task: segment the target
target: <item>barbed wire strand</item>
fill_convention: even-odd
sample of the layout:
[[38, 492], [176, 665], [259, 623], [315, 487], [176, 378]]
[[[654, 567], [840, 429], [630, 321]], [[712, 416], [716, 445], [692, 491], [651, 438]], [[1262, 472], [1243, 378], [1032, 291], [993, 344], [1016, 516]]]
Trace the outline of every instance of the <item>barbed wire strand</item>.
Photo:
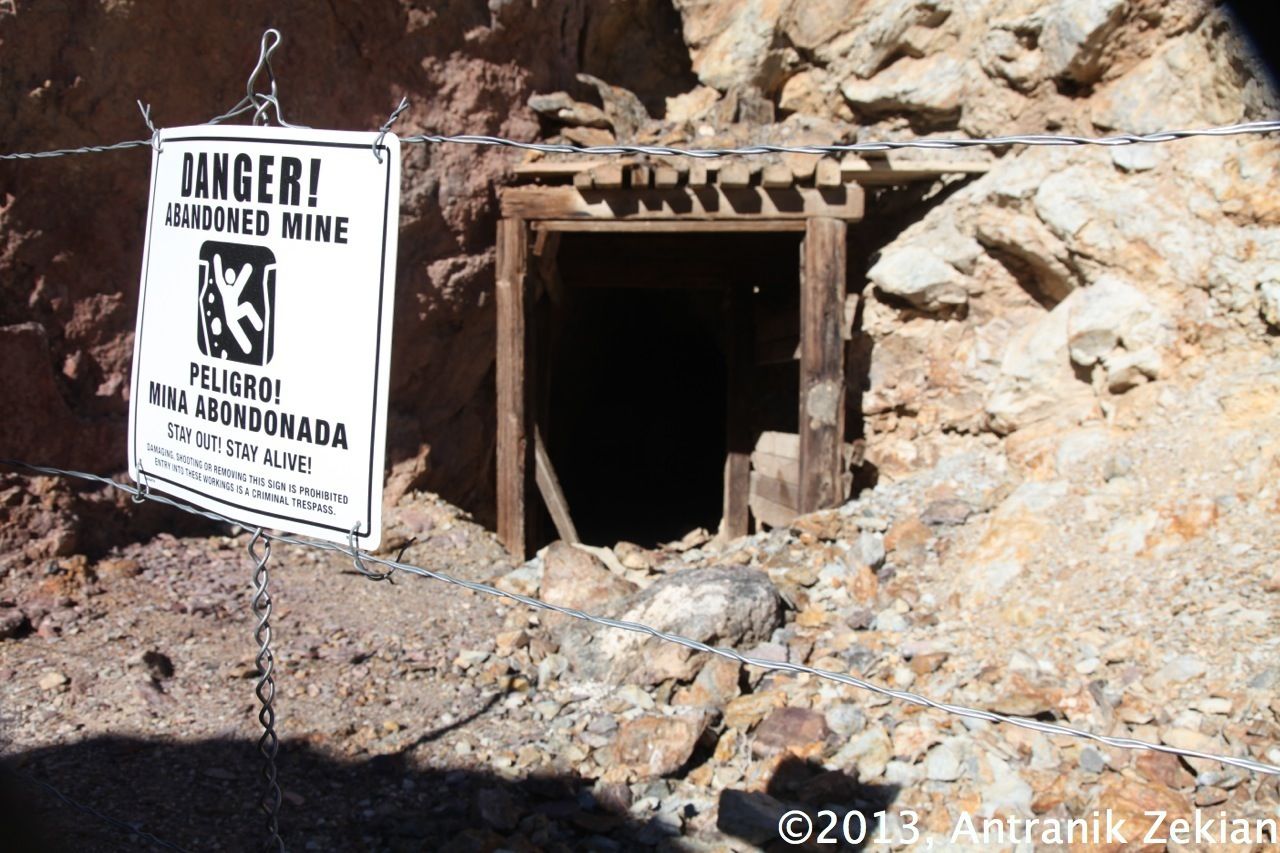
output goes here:
[[1041, 146], [1080, 146], [1087, 145], [1114, 146], [1165, 142], [1194, 137], [1280, 132], [1280, 120], [1266, 120], [1200, 129], [1173, 130], [1144, 134], [1121, 134], [1100, 137], [1042, 134], [1013, 135], [984, 138], [919, 139], [797, 146], [762, 144], [721, 148], [688, 148], [675, 146], [622, 144], [595, 146], [582, 146], [570, 144], [522, 142], [494, 136], [476, 135], [442, 135], [420, 134], [401, 137], [401, 144], [422, 143], [497, 146], [555, 154], [609, 155], [634, 154], [710, 158], [772, 154], [803, 154], [824, 155], [912, 149], [947, 150], [1018, 145]]
[[[1167, 142], [1195, 137], [1220, 137], [1247, 134], [1280, 133], [1280, 120], [1261, 120], [1199, 129], [1169, 130], [1143, 134], [1120, 134], [1096, 137], [1046, 134], [1023, 134], [992, 137], [888, 140], [820, 145], [799, 145], [761, 144], [720, 148], [690, 148], [675, 146], [623, 144], [596, 146], [519, 141], [495, 136], [467, 134], [455, 135], [418, 134], [401, 137], [401, 144], [451, 144], [504, 147], [552, 154], [681, 156], [701, 159], [772, 154], [797, 154], [826, 155], [878, 152], [907, 149], [950, 150], [1021, 145], [1034, 146], [1118, 146]], [[49, 151], [0, 154], [0, 160], [26, 160], [119, 150], [152, 145], [151, 139]], [[243, 102], [209, 123], [216, 123], [261, 106]], [[278, 106], [278, 97], [259, 94], [258, 98]]]
[[[600, 626], [646, 635], [659, 640], [714, 655], [768, 671], [804, 674], [842, 684], [906, 703], [932, 709], [963, 718], [1013, 726], [1045, 734], [1083, 739], [1114, 748], [1162, 753], [1187, 758], [1203, 759], [1265, 775], [1280, 775], [1280, 766], [1241, 757], [1223, 755], [1149, 742], [1133, 738], [1103, 735], [1058, 724], [937, 701], [919, 694], [887, 687], [850, 675], [794, 663], [751, 657], [729, 648], [717, 647], [640, 623], [597, 616], [477, 582], [464, 580], [447, 574], [366, 553], [337, 544], [277, 533], [262, 533], [275, 541], [334, 552], [410, 574], [433, 579], [489, 596], [507, 599], [533, 608], [559, 614]], [[36, 472], [97, 482], [132, 495], [142, 494], [139, 489], [103, 476], [0, 458], [0, 463]], [[252, 525], [154, 493], [147, 493], [145, 498], [212, 520], [252, 530]]]
[[136, 824], [110, 816], [93, 807], [76, 800], [54, 786], [23, 771], [13, 770], [13, 774], [38, 787], [42, 788], [65, 804], [110, 826], [130, 836], [131, 840], [142, 840], [163, 849], [175, 851], [179, 853], [188, 853], [185, 849], [173, 843], [160, 838], [142, 829], [140, 824]]

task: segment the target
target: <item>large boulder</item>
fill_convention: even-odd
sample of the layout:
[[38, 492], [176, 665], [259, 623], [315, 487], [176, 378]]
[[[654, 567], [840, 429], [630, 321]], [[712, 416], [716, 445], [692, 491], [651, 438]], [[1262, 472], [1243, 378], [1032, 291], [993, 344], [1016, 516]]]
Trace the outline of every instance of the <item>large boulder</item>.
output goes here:
[[[618, 618], [711, 645], [744, 649], [769, 639], [782, 620], [782, 600], [765, 573], [743, 568], [716, 567], [678, 572], [664, 577], [620, 607]], [[561, 633], [561, 651], [584, 677], [616, 683], [657, 684], [667, 680], [691, 681], [705, 662], [707, 655], [636, 632], [577, 624], [568, 627]]]

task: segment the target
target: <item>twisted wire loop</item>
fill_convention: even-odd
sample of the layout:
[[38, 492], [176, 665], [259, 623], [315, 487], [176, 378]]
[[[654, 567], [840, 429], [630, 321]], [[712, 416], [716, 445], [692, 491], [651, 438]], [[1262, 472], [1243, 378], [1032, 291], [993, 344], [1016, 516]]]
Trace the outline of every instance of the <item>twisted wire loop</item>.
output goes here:
[[282, 795], [277, 776], [276, 760], [279, 744], [275, 728], [275, 713], [274, 709], [275, 685], [273, 676], [274, 660], [270, 645], [271, 641], [270, 617], [272, 604], [268, 589], [270, 579], [268, 565], [271, 552], [271, 538], [258, 526], [247, 547], [250, 558], [254, 561], [252, 610], [256, 621], [254, 636], [259, 648], [256, 658], [258, 676], [255, 692], [260, 703], [259, 720], [264, 731], [258, 741], [258, 749], [263, 758], [263, 776], [265, 787], [259, 802], [260, 807], [267, 816], [267, 827], [271, 837], [265, 847], [283, 852], [285, 848], [279, 832], [278, 813], [281, 805]]
[[373, 143], [372, 147], [373, 153], [379, 164], [382, 164], [381, 146], [391, 127], [398, 118], [409, 106], [409, 102], [407, 96], [402, 96], [400, 101], [387, 120], [379, 130], [379, 134]]
[[[266, 125], [270, 122], [269, 108], [274, 108], [277, 123], [282, 127], [307, 129], [305, 125], [292, 124], [285, 119], [280, 102], [277, 81], [269, 59], [283, 41], [283, 35], [275, 28], [268, 28], [263, 34], [260, 43], [260, 51], [257, 63], [247, 79], [245, 96], [226, 112], [207, 121], [206, 124], [218, 124], [248, 112], [252, 112], [251, 124]], [[257, 91], [256, 87], [259, 76], [265, 72], [270, 89], [269, 93]]]
[[[1079, 738], [1115, 748], [1163, 753], [1186, 758], [1199, 758], [1265, 775], [1280, 776], [1280, 766], [1245, 758], [1187, 749], [1125, 737], [1103, 735], [1063, 725], [937, 701], [919, 694], [887, 687], [850, 675], [800, 664], [755, 658], [729, 648], [717, 647], [640, 623], [597, 616], [484, 584], [457, 578], [447, 574], [362, 552], [355, 548], [283, 534], [268, 534], [259, 530], [255, 537], [321, 550], [341, 553], [355, 560], [379, 564], [389, 569], [436, 580], [489, 596], [507, 599], [532, 608], [556, 613], [597, 625], [639, 634], [765, 670], [810, 675], [907, 703], [936, 710], [959, 717], [1007, 725], [1051, 735]], [[40, 473], [91, 480], [134, 495], [140, 492], [134, 487], [97, 475], [0, 458], [0, 463]], [[152, 492], [146, 498], [199, 516], [234, 525], [246, 526], [221, 514], [200, 509]]]

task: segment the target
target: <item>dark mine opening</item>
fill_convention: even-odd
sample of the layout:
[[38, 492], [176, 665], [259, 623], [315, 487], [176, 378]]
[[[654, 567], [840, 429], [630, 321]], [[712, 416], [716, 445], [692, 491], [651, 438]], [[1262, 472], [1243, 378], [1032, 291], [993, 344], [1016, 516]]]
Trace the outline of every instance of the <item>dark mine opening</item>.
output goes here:
[[[754, 429], [795, 429], [796, 364], [789, 359], [798, 333], [798, 235], [620, 235], [566, 234], [557, 256], [565, 293], [545, 327], [549, 352], [540, 424], [578, 533], [588, 544], [611, 545], [622, 539], [647, 546], [675, 539], [700, 526], [715, 533], [723, 511], [725, 462], [730, 430], [730, 383], [731, 307], [735, 299], [745, 299], [753, 315], [776, 316], [793, 330], [780, 363], [752, 365], [748, 416]], [[756, 352], [754, 327], [772, 325], [752, 316], [750, 352]]]

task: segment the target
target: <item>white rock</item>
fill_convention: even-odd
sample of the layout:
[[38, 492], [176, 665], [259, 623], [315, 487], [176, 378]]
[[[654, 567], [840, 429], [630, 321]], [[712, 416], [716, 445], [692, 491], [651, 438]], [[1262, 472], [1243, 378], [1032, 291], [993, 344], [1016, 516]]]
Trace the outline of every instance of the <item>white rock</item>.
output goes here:
[[1258, 286], [1261, 303], [1261, 312], [1266, 321], [1273, 326], [1280, 327], [1280, 280], [1262, 281]]
[[1093, 82], [1102, 71], [1099, 62], [1108, 37], [1122, 19], [1127, 5], [1127, 0], [1060, 0], [1046, 10], [1038, 44], [1044, 58], [1044, 70], [1053, 79], [1064, 75], [1084, 83]]
[[856, 109], [871, 114], [908, 111], [936, 118], [955, 116], [960, 111], [968, 77], [973, 73], [967, 63], [951, 55], [941, 53], [919, 59], [903, 58], [869, 80], [849, 79], [841, 87], [841, 92]]
[[1038, 321], [1023, 328], [1008, 345], [986, 406], [989, 422], [997, 432], [1007, 433], [1062, 412], [1087, 410], [1093, 403], [1093, 395], [1089, 386], [1079, 380], [1071, 369], [1067, 343], [1068, 302], [1064, 301]]
[[1146, 171], [1154, 168], [1162, 162], [1164, 155], [1159, 146], [1138, 144], [1115, 147], [1110, 150], [1112, 162], [1119, 168], [1127, 172], [1137, 172]]
[[932, 748], [926, 756], [925, 765], [925, 773], [928, 780], [950, 782], [959, 779], [963, 769], [961, 755], [957, 747], [949, 742], [945, 742]]
[[922, 310], [935, 311], [948, 306], [964, 305], [968, 298], [961, 275], [954, 267], [928, 249], [918, 245], [907, 245], [886, 252], [868, 272], [868, 278], [884, 292], [903, 299]]
[[1131, 353], [1128, 359], [1117, 357], [1107, 363], [1108, 370], [1117, 374], [1132, 366], [1145, 372], [1151, 379], [1158, 373], [1161, 361], [1157, 347], [1168, 339], [1168, 321], [1146, 295], [1120, 277], [1105, 274], [1091, 285], [1075, 292], [1063, 303], [1067, 305], [1067, 334], [1070, 357], [1074, 363], [1086, 367], [1108, 359], [1119, 345]]

